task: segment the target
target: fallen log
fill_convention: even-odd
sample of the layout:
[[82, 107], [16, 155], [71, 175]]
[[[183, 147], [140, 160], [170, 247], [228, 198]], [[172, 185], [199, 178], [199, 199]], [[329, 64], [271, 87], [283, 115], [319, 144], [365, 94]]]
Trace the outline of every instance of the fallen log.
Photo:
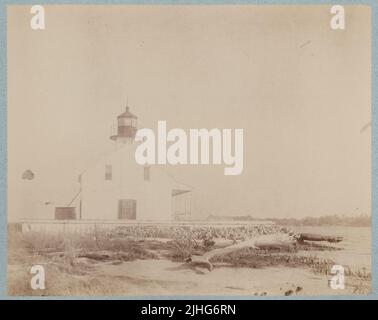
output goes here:
[[210, 261], [210, 259], [216, 256], [229, 254], [247, 248], [271, 250], [272, 249], [284, 249], [288, 250], [294, 248], [297, 244], [297, 242], [302, 243], [305, 241], [316, 241], [339, 242], [343, 240], [343, 237], [333, 236], [326, 236], [317, 234], [305, 233], [295, 234], [294, 237], [287, 234], [279, 234], [263, 235], [221, 248], [214, 249], [205, 253], [202, 255], [192, 255], [184, 261], [191, 264], [194, 266], [206, 267], [210, 272], [214, 267]]
[[257, 237], [253, 239], [250, 239], [234, 244], [227, 247], [214, 249], [205, 253], [202, 255], [192, 255], [184, 261], [191, 264], [194, 266], [206, 267], [210, 272], [214, 267], [210, 261], [210, 259], [216, 256], [222, 255], [226, 255], [231, 253], [239, 251], [246, 248], [260, 249], [267, 248], [287, 248], [295, 246], [295, 242], [292, 238], [287, 235], [271, 235], [264, 235]]
[[83, 253], [78, 255], [79, 258], [87, 258], [89, 259], [102, 261], [107, 260], [111, 257], [110, 256], [109, 254], [93, 252], [89, 252], [87, 253]]
[[295, 242], [290, 240], [285, 241], [279, 240], [275, 240], [277, 241], [259, 241], [255, 243], [255, 247], [262, 250], [284, 250], [288, 251], [295, 248]]
[[300, 233], [298, 239], [299, 242], [308, 241], [324, 241], [334, 243], [342, 242], [343, 238], [339, 236], [329, 236], [316, 234], [308, 233]]
[[[296, 241], [287, 239], [289, 240], [268, 240], [270, 241], [264, 240], [258, 240], [254, 242], [254, 246], [256, 249], [267, 250], [279, 250], [283, 249], [287, 250], [292, 249], [296, 246]], [[217, 249], [223, 249], [235, 245], [236, 242], [231, 240], [219, 241], [217, 240], [214, 247]], [[242, 241], [242, 246], [244, 249], [244, 243], [246, 247], [248, 246], [248, 242]], [[231, 248], [235, 248], [236, 251], [238, 247], [236, 246]]]

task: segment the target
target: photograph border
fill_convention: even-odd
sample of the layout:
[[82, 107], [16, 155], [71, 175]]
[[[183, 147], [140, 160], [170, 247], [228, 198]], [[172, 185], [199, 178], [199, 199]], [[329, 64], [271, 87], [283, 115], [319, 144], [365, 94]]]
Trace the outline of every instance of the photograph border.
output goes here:
[[[49, 300], [64, 299], [70, 300], [75, 299], [86, 300], [90, 299], [127, 300], [190, 300], [194, 299], [201, 300], [207, 299], [236, 300], [273, 300], [277, 299], [302, 300], [317, 300], [322, 299], [333, 300], [350, 299], [357, 300], [378, 299], [378, 183], [378, 107], [377, 102], [378, 78], [377, 61], [375, 60], [378, 56], [377, 47], [378, 19], [377, 12], [378, 2], [374, 0], [338, 0], [332, 1], [316, 0], [188, 0], [184, 1], [162, 0], [101, 0], [49, 0], [33, 1], [15, 0], [11, 1], [0, 0], [0, 88], [1, 92], [0, 97], [0, 299], [9, 300], [51, 299]], [[287, 296], [229, 296], [225, 295], [197, 296], [116, 296], [81, 296], [77, 297], [55, 296], [42, 297], [36, 296], [7, 296], [7, 260], [8, 255], [7, 226], [7, 5], [33, 5], [37, 4], [43, 5], [366, 5], [371, 7], [371, 117], [371, 203], [372, 261], [372, 293], [368, 295], [310, 296]]]

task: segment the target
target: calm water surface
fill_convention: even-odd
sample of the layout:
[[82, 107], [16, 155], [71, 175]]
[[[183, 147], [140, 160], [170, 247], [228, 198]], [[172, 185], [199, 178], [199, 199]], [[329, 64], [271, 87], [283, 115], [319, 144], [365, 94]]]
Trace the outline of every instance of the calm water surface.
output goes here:
[[316, 255], [320, 257], [328, 258], [333, 260], [340, 265], [346, 265], [354, 269], [358, 269], [365, 268], [369, 271], [371, 271], [371, 227], [331, 227], [294, 227], [293, 229], [299, 232], [303, 232], [316, 233], [326, 235], [339, 236], [343, 236], [343, 241], [337, 244], [332, 244], [330, 245], [344, 249], [340, 251], [328, 251], [305, 252], [306, 255]]

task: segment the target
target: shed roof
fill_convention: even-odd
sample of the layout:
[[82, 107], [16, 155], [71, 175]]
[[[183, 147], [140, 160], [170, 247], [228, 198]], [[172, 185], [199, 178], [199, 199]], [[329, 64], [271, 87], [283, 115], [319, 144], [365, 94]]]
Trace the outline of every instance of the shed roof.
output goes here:
[[190, 192], [191, 192], [190, 190], [174, 189], [172, 191], [172, 196], [176, 196]]

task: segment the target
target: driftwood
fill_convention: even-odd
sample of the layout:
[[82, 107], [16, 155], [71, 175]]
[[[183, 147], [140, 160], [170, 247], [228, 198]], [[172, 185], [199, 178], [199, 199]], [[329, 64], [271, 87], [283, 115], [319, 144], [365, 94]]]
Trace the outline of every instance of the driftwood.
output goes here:
[[78, 253], [78, 257], [81, 258], [86, 258], [94, 260], [105, 261], [103, 260], [107, 260], [112, 256], [108, 253], [100, 252], [88, 252], [79, 254]]
[[254, 246], [258, 249], [265, 250], [290, 250], [295, 248], [296, 242], [293, 240], [288, 240], [282, 240], [262, 241], [257, 241]]
[[325, 241], [333, 243], [337, 243], [342, 241], [343, 239], [342, 237], [334, 236], [326, 236], [317, 234], [307, 233], [300, 233], [298, 239], [298, 241], [302, 242], [306, 240], [309, 241]]
[[205, 253], [202, 255], [193, 255], [186, 259], [185, 261], [195, 266], [204, 267], [211, 271], [214, 267], [210, 260], [212, 258], [216, 256], [223, 255], [239, 251], [246, 248], [261, 249], [267, 250], [278, 249], [290, 249], [295, 248], [297, 242], [310, 241], [317, 241], [338, 242], [342, 241], [342, 237], [327, 236], [305, 233], [289, 236], [288, 234], [272, 235], [262, 235], [258, 237], [244, 241], [221, 248], [214, 249]]
[[279, 248], [291, 246], [295, 246], [295, 241], [291, 239], [288, 235], [283, 236], [273, 235], [263, 235], [258, 237], [240, 242], [223, 248], [218, 248], [207, 252], [202, 255], [193, 255], [185, 260], [188, 263], [190, 263], [194, 266], [198, 266], [207, 268], [211, 271], [214, 267], [210, 261], [210, 259], [216, 256], [223, 255], [239, 251], [246, 248], [260, 249], [270, 247]]

